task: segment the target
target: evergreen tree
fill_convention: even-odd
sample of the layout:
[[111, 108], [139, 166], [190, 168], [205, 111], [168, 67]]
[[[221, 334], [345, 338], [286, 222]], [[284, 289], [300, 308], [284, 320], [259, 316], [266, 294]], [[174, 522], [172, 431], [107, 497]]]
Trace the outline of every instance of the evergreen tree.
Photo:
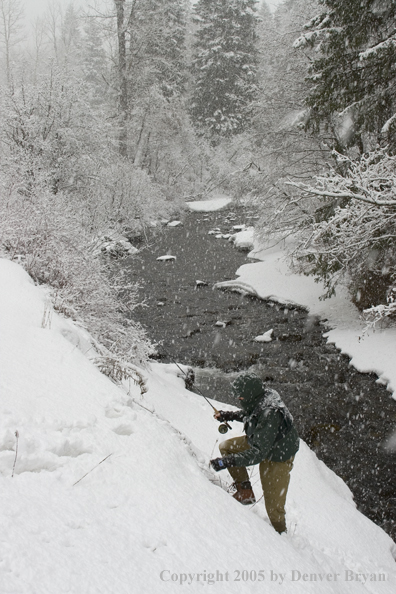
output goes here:
[[298, 31], [303, 31], [304, 24], [318, 9], [316, 0], [285, 0], [272, 15], [264, 1], [259, 12], [259, 24], [258, 29], [260, 56], [258, 68], [259, 83], [261, 89], [254, 115], [255, 162], [260, 164], [260, 169], [268, 175], [266, 182], [278, 183], [280, 179], [292, 177], [310, 177], [323, 166], [323, 154], [317, 138], [304, 130], [304, 124], [308, 115], [308, 110], [305, 104], [306, 90], [305, 79], [308, 73], [309, 63], [312, 56], [312, 50], [302, 52], [292, 47]]
[[250, 126], [252, 111], [252, 104], [256, 96], [257, 37], [256, 32], [257, 15], [256, 0], [198, 0], [195, 10], [195, 21], [198, 25], [192, 67], [193, 81], [192, 102], [190, 111], [194, 126], [212, 137], [217, 136], [227, 137], [240, 133]]
[[[377, 143], [381, 132], [388, 135], [388, 139], [395, 147], [396, 103], [395, 96], [396, 74], [394, 66], [396, 59], [396, 2], [392, 0], [319, 0], [325, 10], [308, 24], [309, 32], [305, 34], [297, 41], [296, 45], [308, 44], [316, 45], [320, 52], [319, 57], [314, 60], [310, 74], [311, 88], [306, 102], [311, 109], [311, 123], [318, 129], [321, 123], [334, 121], [334, 114], [341, 113], [344, 118], [348, 116], [355, 132], [354, 140], [364, 150], [364, 137], [368, 133], [374, 134]], [[340, 128], [343, 122], [338, 120]]]
[[131, 158], [139, 168], [143, 165], [150, 136], [161, 127], [161, 119], [173, 99], [178, 98], [183, 92], [186, 69], [184, 62], [184, 42], [186, 23], [187, 0], [151, 0], [128, 2], [124, 0], [114, 0], [116, 10], [118, 45], [116, 60], [118, 71], [120, 139], [120, 151], [123, 156]]
[[186, 76], [185, 51], [186, 18], [187, 8], [187, 0], [147, 0], [136, 9], [136, 16], [131, 25], [131, 49], [130, 58], [135, 68], [145, 71], [146, 84], [157, 84], [162, 94], [167, 98], [184, 92], [184, 85]]
[[144, 167], [152, 173], [153, 162], [157, 160], [157, 156], [162, 150], [162, 146], [178, 126], [177, 112], [180, 111], [186, 76], [185, 49], [186, 18], [188, 5], [186, 0], [147, 0], [137, 5], [129, 26], [129, 44], [127, 56], [127, 71], [130, 75], [128, 81], [128, 93], [130, 98], [129, 127], [131, 135], [137, 141], [131, 152], [134, 164], [139, 167]]
[[60, 49], [65, 67], [69, 66], [73, 67], [79, 63], [79, 49], [81, 42], [81, 36], [80, 27], [81, 23], [79, 15], [74, 7], [73, 3], [69, 3], [66, 7], [62, 20], [60, 32]]
[[90, 89], [91, 96], [89, 101], [93, 105], [101, 105], [106, 99], [109, 92], [109, 88], [105, 81], [109, 67], [108, 62], [108, 57], [104, 48], [103, 32], [99, 23], [95, 18], [88, 18], [85, 24], [83, 37], [81, 43], [80, 59], [84, 79], [87, 83]]

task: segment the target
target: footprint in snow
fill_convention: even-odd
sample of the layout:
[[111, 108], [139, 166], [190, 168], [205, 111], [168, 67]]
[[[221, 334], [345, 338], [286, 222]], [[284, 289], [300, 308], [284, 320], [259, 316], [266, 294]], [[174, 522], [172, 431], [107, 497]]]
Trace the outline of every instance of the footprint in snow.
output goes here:
[[119, 435], [124, 436], [130, 436], [134, 431], [134, 430], [131, 424], [125, 423], [126, 424], [121, 424], [114, 428], [113, 427], [113, 432]]

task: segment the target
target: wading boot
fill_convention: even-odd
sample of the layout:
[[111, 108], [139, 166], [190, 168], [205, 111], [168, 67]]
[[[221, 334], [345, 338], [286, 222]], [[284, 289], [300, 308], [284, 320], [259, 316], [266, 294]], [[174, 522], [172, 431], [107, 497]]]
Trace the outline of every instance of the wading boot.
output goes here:
[[233, 497], [243, 505], [247, 505], [255, 503], [256, 501], [255, 497], [250, 481], [246, 481], [240, 483], [236, 482], [232, 484], [236, 490]]

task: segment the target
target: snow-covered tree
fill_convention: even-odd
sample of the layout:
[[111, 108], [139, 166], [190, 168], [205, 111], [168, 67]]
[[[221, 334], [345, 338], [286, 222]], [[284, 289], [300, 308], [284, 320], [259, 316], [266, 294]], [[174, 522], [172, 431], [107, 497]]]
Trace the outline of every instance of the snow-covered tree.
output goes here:
[[118, 72], [118, 104], [120, 135], [120, 154], [129, 158], [139, 167], [143, 165], [149, 146], [152, 132], [165, 127], [171, 121], [172, 101], [183, 93], [186, 69], [184, 62], [184, 40], [186, 28], [186, 18], [187, 4], [185, 0], [150, 0], [146, 2], [118, 0], [114, 0], [116, 15], [118, 44], [116, 60]]
[[388, 304], [387, 308], [380, 308], [383, 315], [395, 313], [394, 300], [389, 301], [390, 289], [395, 285], [396, 276], [396, 158], [381, 150], [377, 150], [354, 161], [340, 154], [336, 155], [339, 162], [337, 169], [331, 167], [327, 174], [317, 176], [315, 185], [291, 181], [291, 185], [298, 193], [284, 203], [283, 215], [294, 221], [298, 238], [293, 256], [300, 270], [325, 282], [328, 296], [334, 293], [336, 285], [341, 281], [347, 284], [357, 305], [362, 309]]
[[23, 3], [19, 0], [0, 0], [0, 46], [4, 59], [7, 83], [10, 83], [11, 79], [11, 68], [13, 53], [12, 55], [13, 49], [17, 43], [21, 41], [21, 37], [22, 21], [24, 13]]
[[130, 134], [135, 140], [129, 154], [136, 166], [149, 169], [161, 134], [173, 135], [181, 114], [186, 111], [183, 102], [186, 76], [185, 47], [187, 4], [184, 0], [151, 0], [137, 7], [129, 29], [129, 47], [127, 59], [129, 77], [128, 88], [130, 103], [129, 119]]
[[186, 21], [188, 6], [187, 0], [147, 0], [136, 8], [135, 15], [130, 24], [130, 49], [129, 56], [130, 66], [135, 72], [144, 74], [143, 81], [146, 86], [156, 84], [162, 94], [167, 98], [184, 92], [186, 74], [185, 51]]
[[257, 59], [257, 37], [256, 33], [257, 15], [257, 0], [198, 0], [195, 9], [195, 19], [197, 27], [192, 69], [193, 86], [190, 112], [194, 124], [201, 132], [205, 132], [210, 136], [226, 137], [238, 134], [247, 129], [251, 123], [252, 105], [257, 95], [256, 75]]
[[59, 44], [60, 43], [59, 36], [62, 18], [62, 7], [59, 0], [49, 0], [47, 5], [45, 14], [44, 19], [46, 36], [50, 45], [52, 54], [56, 60], [58, 60]]
[[103, 104], [111, 93], [109, 82], [110, 59], [105, 49], [102, 29], [96, 18], [88, 18], [84, 24], [79, 54], [80, 64], [84, 78], [90, 91], [90, 103], [93, 105], [99, 105]]
[[38, 17], [33, 21], [32, 26], [33, 40], [31, 49], [29, 53], [31, 66], [31, 80], [36, 83], [38, 75], [43, 66], [44, 61], [43, 57], [45, 54], [47, 42], [46, 35], [46, 26], [43, 18]]
[[130, 10], [126, 14], [126, 4], [125, 0], [114, 0], [116, 13], [117, 41], [117, 56], [116, 60], [118, 80], [118, 114], [119, 136], [119, 153], [124, 158], [128, 156], [128, 122], [129, 100], [128, 87], [127, 64], [127, 39], [126, 34], [128, 25], [133, 16], [135, 4], [134, 1]]
[[303, 211], [297, 210], [290, 216], [290, 210], [284, 211], [284, 206], [291, 198], [289, 187], [284, 184], [288, 179], [311, 180], [313, 175], [318, 174], [332, 158], [330, 149], [332, 138], [328, 139], [325, 135], [319, 137], [307, 131], [305, 125], [310, 114], [305, 103], [306, 85], [305, 80], [313, 53], [311, 47], [302, 52], [294, 48], [293, 44], [299, 31], [302, 32], [305, 24], [318, 8], [316, 0], [285, 0], [272, 15], [265, 3], [261, 6], [258, 31], [260, 43], [259, 79], [261, 92], [257, 103], [252, 130], [254, 136], [252, 145], [253, 161], [260, 168], [259, 173], [253, 179], [255, 186], [251, 193], [258, 205], [260, 216], [256, 224], [256, 232], [266, 239], [269, 234], [278, 238], [292, 235], [303, 222], [305, 216]]
[[62, 19], [60, 33], [60, 47], [62, 59], [66, 67], [76, 67], [79, 62], [79, 51], [81, 44], [81, 21], [78, 12], [72, 3], [69, 3], [66, 7]]
[[261, 170], [267, 172], [272, 182], [288, 176], [306, 177], [318, 172], [319, 168], [324, 162], [323, 158], [325, 151], [323, 145], [304, 129], [308, 116], [308, 111], [305, 104], [306, 86], [304, 80], [308, 73], [309, 63], [312, 58], [310, 51], [302, 52], [293, 48], [296, 32], [302, 31], [305, 23], [317, 8], [317, 2], [313, 0], [286, 0], [272, 15], [264, 1], [259, 12], [260, 21], [258, 29], [260, 56], [258, 71], [260, 92], [255, 110], [253, 131], [256, 150], [256, 162], [260, 164]]
[[374, 136], [374, 146], [380, 137], [381, 132], [394, 147], [396, 143], [395, 127], [396, 123], [396, 109], [395, 92], [396, 78], [394, 65], [396, 58], [396, 3], [392, 0], [319, 0], [324, 9], [307, 24], [307, 30], [296, 42], [296, 47], [306, 45], [316, 46], [319, 55], [313, 62], [310, 75], [311, 86], [307, 99], [307, 104], [311, 111], [310, 123], [318, 130], [323, 123], [332, 125], [339, 129], [340, 144], [356, 144], [363, 150], [370, 146], [367, 134]]
[[86, 84], [57, 67], [53, 66], [36, 84], [22, 82], [14, 85], [11, 90], [4, 89], [0, 99], [0, 116], [2, 123], [0, 135], [4, 149], [2, 164], [3, 168], [11, 168], [18, 172], [16, 176], [24, 193], [28, 194], [37, 186], [42, 184], [55, 193], [65, 188], [76, 189], [84, 185], [92, 172], [95, 161], [100, 158], [105, 163], [106, 148], [111, 144], [110, 126], [102, 117], [89, 106]]

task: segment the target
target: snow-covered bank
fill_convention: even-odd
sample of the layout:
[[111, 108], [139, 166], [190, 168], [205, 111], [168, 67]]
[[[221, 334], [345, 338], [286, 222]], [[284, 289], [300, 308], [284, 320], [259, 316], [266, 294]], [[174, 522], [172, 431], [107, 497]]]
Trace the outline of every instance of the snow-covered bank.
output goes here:
[[204, 200], [200, 201], [186, 202], [186, 206], [191, 210], [197, 212], [211, 212], [219, 210], [223, 208], [232, 202], [232, 200], [225, 196], [220, 196], [209, 200]]
[[[285, 304], [292, 303], [306, 306], [312, 315], [317, 315], [328, 321], [328, 325], [332, 328], [325, 336], [343, 352], [350, 356], [352, 365], [362, 372], [374, 372], [392, 393], [396, 391], [396, 327], [377, 328], [364, 334], [364, 324], [356, 307], [351, 303], [346, 290], [341, 287], [337, 288], [337, 295], [325, 300], [319, 299], [325, 292], [323, 285], [315, 282], [313, 278], [291, 273], [284, 259], [285, 254], [280, 244], [266, 249], [256, 243], [254, 248], [248, 256], [261, 261], [245, 265], [236, 271], [237, 279], [220, 283], [216, 286], [240, 289], [265, 299], [269, 299]], [[251, 235], [250, 242], [254, 245], [253, 229], [245, 232], [241, 240], [245, 246], [248, 240], [247, 233]], [[234, 241], [238, 248], [238, 235]]]
[[[51, 310], [44, 291], [34, 285], [19, 265], [0, 259], [0, 384], [1, 404], [0, 427], [0, 477], [1, 483], [0, 592], [6, 594], [83, 594], [119, 594], [172, 591], [182, 583], [191, 591], [201, 591], [208, 584], [217, 592], [259, 592], [316, 593], [357, 593], [390, 594], [396, 589], [395, 552], [391, 538], [356, 510], [348, 488], [303, 444], [297, 456], [288, 499], [289, 533], [280, 537], [267, 522], [262, 501], [249, 510], [241, 506], [212, 481], [226, 480], [225, 472], [215, 475], [208, 467], [208, 459], [217, 453], [218, 429], [206, 400], [187, 391], [176, 367], [156, 364], [147, 372], [148, 392], [141, 397], [139, 386], [118, 387], [96, 369], [84, 354], [89, 344], [89, 336]], [[258, 482], [254, 488], [260, 497]]]

